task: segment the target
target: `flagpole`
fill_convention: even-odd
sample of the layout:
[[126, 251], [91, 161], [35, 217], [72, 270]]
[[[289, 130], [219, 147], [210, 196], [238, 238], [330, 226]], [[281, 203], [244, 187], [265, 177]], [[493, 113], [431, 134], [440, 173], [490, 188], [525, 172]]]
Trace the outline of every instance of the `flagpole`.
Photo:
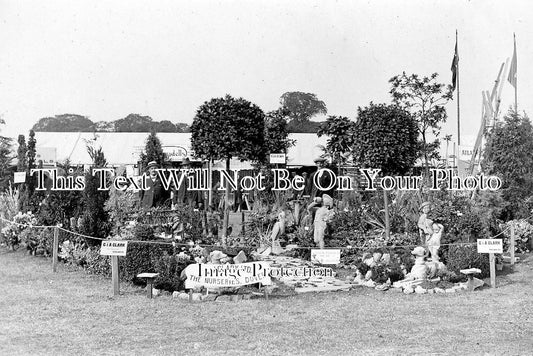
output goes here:
[[[514, 87], [515, 101], [515, 113], [518, 117], [517, 104], [517, 76], [515, 73], [515, 83]], [[513, 33], [514, 41], [514, 56], [516, 56], [516, 38], [515, 33]], [[516, 66], [515, 69], [516, 71]]]
[[456, 29], [456, 44], [457, 54], [456, 52], [457, 58], [457, 67], [456, 72], [457, 70], [456, 77], [457, 97], [457, 134], [458, 146], [460, 146], [460, 94], [460, 90], [459, 81], [460, 83], [459, 76], [459, 66], [458, 45], [458, 33]]

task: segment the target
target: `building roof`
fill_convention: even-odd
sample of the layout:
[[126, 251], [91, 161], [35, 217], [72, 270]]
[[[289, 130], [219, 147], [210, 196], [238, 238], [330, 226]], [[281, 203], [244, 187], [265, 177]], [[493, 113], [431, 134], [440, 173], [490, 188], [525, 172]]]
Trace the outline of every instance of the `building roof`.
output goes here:
[[[42, 159], [44, 163], [63, 162], [68, 159], [72, 165], [90, 165], [92, 161], [87, 151], [87, 145], [91, 145], [96, 148], [101, 147], [109, 164], [115, 166], [136, 164], [139, 160], [140, 154], [144, 148], [146, 139], [150, 133], [128, 132], [35, 132], [37, 160]], [[287, 157], [287, 165], [296, 166], [314, 166], [313, 160], [323, 153], [321, 146], [325, 146], [327, 138], [323, 136], [319, 138], [316, 134], [295, 133], [288, 136], [296, 141], [295, 145], [289, 149]], [[191, 133], [158, 133], [157, 135], [166, 150], [175, 148], [184, 149], [187, 155], [191, 158]], [[246, 169], [251, 168], [250, 163], [232, 159], [231, 168]]]

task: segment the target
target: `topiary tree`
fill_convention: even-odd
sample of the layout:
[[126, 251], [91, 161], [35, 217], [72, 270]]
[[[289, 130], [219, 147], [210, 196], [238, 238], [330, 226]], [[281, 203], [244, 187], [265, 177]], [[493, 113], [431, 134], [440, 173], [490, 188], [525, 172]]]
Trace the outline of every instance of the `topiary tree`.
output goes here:
[[[370, 103], [368, 107], [358, 109], [358, 117], [354, 127], [354, 137], [353, 154], [355, 164], [362, 168], [381, 169], [381, 175], [403, 175], [410, 171], [418, 155], [417, 132], [417, 125], [415, 119], [406, 111], [395, 105], [377, 104]], [[390, 228], [387, 191], [383, 189], [385, 213], [385, 231], [387, 239], [390, 234]]]
[[164, 155], [161, 142], [157, 136], [156, 131], [151, 131], [145, 142], [145, 148], [143, 152], [140, 157], [142, 166], [146, 167], [148, 163], [152, 161], [156, 161], [161, 167], [164, 162]]
[[502, 121], [498, 121], [490, 133], [486, 143], [482, 165], [484, 172], [488, 174], [499, 176], [502, 181], [502, 197], [506, 203], [501, 214], [502, 220], [509, 220], [517, 218], [524, 218], [529, 216], [533, 194], [533, 157], [531, 153], [533, 149], [533, 127], [527, 115], [519, 116], [513, 110], [509, 111]]
[[[227, 94], [225, 97], [212, 99], [199, 107], [196, 114], [191, 127], [191, 136], [192, 148], [195, 152], [196, 156], [206, 160], [226, 160], [226, 170], [230, 170], [230, 159], [235, 156], [242, 160], [264, 161], [266, 154], [264, 145], [265, 139], [265, 116], [262, 110], [256, 105], [242, 98], [236, 99]], [[222, 244], [226, 244], [227, 231], [229, 216], [229, 200], [230, 188], [227, 184], [225, 198], [226, 202], [223, 225]]]

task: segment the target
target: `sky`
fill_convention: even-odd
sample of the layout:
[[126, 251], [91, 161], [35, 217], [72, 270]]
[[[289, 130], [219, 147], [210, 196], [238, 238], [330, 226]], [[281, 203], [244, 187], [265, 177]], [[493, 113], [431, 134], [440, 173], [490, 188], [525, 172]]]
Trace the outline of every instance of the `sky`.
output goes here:
[[[391, 103], [389, 78], [402, 72], [426, 75], [436, 72], [441, 83], [451, 84], [451, 66], [457, 29], [459, 44], [461, 136], [476, 135], [481, 123], [482, 91], [491, 90], [501, 64], [513, 54], [513, 33], [516, 33], [518, 65], [518, 109], [532, 115], [533, 108], [533, 65], [533, 44], [532, 3], [528, 1], [397, 1], [266, 1], [94, 1], [0, 1], [0, 117], [7, 123], [1, 127], [1, 134], [14, 137], [26, 133], [40, 118], [67, 113], [84, 115], [95, 121], [115, 121], [132, 113], [151, 116], [155, 120], [191, 123], [199, 106], [210, 99], [228, 94], [246, 99], [260, 106], [265, 112], [279, 108], [279, 96], [288, 91], [310, 92], [326, 103], [329, 115], [342, 115], [355, 119], [357, 108], [373, 103]], [[446, 106], [449, 118], [441, 133], [457, 136], [457, 109], [455, 99]], [[503, 113], [514, 103], [514, 88], [506, 81], [502, 93]]]

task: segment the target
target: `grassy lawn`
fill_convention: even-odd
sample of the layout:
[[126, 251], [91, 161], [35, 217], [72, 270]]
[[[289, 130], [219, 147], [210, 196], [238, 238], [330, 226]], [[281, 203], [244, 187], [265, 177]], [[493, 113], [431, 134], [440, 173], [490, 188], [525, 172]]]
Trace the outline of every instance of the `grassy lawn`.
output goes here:
[[0, 301], [0, 355], [39, 354], [69, 355], [134, 354], [166, 354], [171, 355], [204, 354], [272, 354], [276, 355], [295, 354], [492, 354], [524, 355], [533, 354], [533, 255], [529, 256], [517, 266], [514, 273], [498, 277], [499, 288], [486, 288], [477, 292], [440, 295], [407, 295], [361, 288], [347, 292], [295, 296], [282, 299], [192, 303], [163, 296], [150, 300], [145, 297], [144, 290], [121, 284], [122, 296], [111, 298], [111, 281], [60, 265], [59, 273], [52, 273], [50, 259], [32, 257], [0, 249], [0, 279], [2, 286]]

